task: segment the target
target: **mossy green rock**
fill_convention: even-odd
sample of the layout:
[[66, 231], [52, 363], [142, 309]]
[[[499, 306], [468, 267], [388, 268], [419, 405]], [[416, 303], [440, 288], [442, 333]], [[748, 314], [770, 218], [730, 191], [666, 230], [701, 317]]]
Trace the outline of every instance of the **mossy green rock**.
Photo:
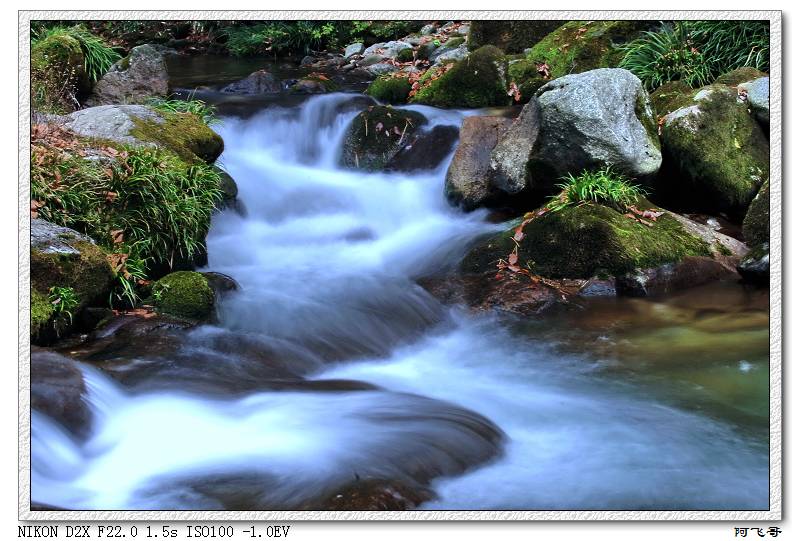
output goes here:
[[742, 67], [722, 75], [715, 80], [713, 84], [720, 84], [730, 86], [736, 86], [740, 84], [767, 76], [764, 72], [751, 67]]
[[67, 116], [65, 124], [66, 128], [78, 135], [133, 146], [151, 146], [167, 149], [188, 163], [202, 162], [213, 163], [222, 152], [224, 147], [223, 139], [212, 130], [196, 115], [189, 113], [174, 113], [158, 111], [143, 105], [105, 105], [79, 110]]
[[510, 99], [507, 93], [506, 78], [506, 61], [502, 51], [492, 46], [484, 46], [469, 55], [466, 59], [459, 61], [436, 80], [420, 79], [422, 86], [412, 99], [412, 102], [442, 107], [463, 107], [474, 108], [509, 105]]
[[[549, 80], [572, 74], [599, 68], [617, 67], [623, 55], [620, 45], [635, 38], [649, 23], [640, 21], [570, 21], [560, 26], [531, 47], [526, 56], [527, 64], [519, 65], [513, 79], [520, 88], [524, 87], [527, 94]], [[538, 66], [546, 64], [549, 74], [548, 78], [537, 71]]]
[[354, 118], [345, 136], [340, 163], [346, 167], [372, 171], [382, 170], [403, 147], [417, 130], [428, 121], [423, 115], [414, 111], [396, 109], [390, 106], [373, 106], [362, 112]]
[[91, 83], [84, 68], [84, 56], [79, 42], [73, 37], [61, 34], [54, 34], [34, 43], [31, 49], [31, 107], [40, 112], [63, 114], [73, 111], [79, 107], [78, 98], [91, 90]]
[[652, 105], [657, 116], [661, 117], [686, 104], [687, 98], [692, 92], [692, 87], [683, 81], [678, 80], [666, 83], [653, 91], [650, 95]]
[[411, 90], [411, 85], [408, 79], [404, 77], [397, 77], [386, 75], [377, 78], [371, 83], [366, 92], [370, 96], [384, 103], [395, 104], [405, 103]]
[[665, 157], [665, 163], [672, 172], [669, 183], [661, 186], [670, 196], [683, 199], [700, 210], [727, 213], [734, 221], [740, 221], [761, 185], [767, 180], [769, 171], [769, 145], [759, 125], [749, 114], [747, 104], [739, 100], [735, 89], [721, 85], [711, 85], [693, 93], [690, 104], [668, 114], [664, 119], [662, 130], [662, 151]]
[[769, 181], [766, 181], [762, 186], [750, 205], [743, 221], [742, 232], [746, 243], [750, 246], [755, 246], [759, 244], [769, 242], [770, 210]]
[[71, 229], [59, 226], [40, 219], [31, 219], [31, 232], [30, 272], [32, 295], [31, 324], [31, 335], [41, 335], [53, 317], [53, 307], [46, 307], [47, 299], [51, 287], [72, 288], [77, 298], [78, 304], [71, 311], [74, 316], [88, 305], [105, 300], [114, 279], [114, 273], [103, 250], [94, 244], [91, 239]]
[[538, 71], [538, 65], [532, 61], [524, 59], [509, 60], [508, 76], [509, 82], [516, 84], [520, 94], [520, 98], [519, 103], [527, 103], [534, 97], [537, 90], [547, 82]]
[[[618, 276], [639, 269], [677, 262], [688, 256], [706, 256], [712, 254], [708, 243], [687, 231], [680, 222], [668, 214], [662, 214], [649, 227], [605, 205], [589, 203], [545, 214], [536, 218], [524, 227], [525, 236], [518, 246], [519, 265], [536, 274], [552, 278], [590, 278], [594, 276]], [[472, 250], [462, 262], [461, 270], [467, 274], [484, 273], [494, 268], [500, 258], [506, 259], [514, 248], [514, 229], [520, 222], [516, 222], [513, 227]], [[643, 199], [637, 207], [642, 210], [656, 207]]]
[[561, 25], [565, 21], [547, 20], [522, 20], [518, 21], [506, 20], [473, 20], [470, 25], [467, 44], [470, 50], [475, 50], [485, 45], [493, 45], [508, 53], [519, 53], [532, 46]]
[[152, 287], [153, 297], [150, 299], [159, 313], [190, 320], [204, 320], [210, 317], [214, 311], [215, 295], [207, 279], [202, 274], [191, 271], [178, 271], [167, 275], [156, 282]]

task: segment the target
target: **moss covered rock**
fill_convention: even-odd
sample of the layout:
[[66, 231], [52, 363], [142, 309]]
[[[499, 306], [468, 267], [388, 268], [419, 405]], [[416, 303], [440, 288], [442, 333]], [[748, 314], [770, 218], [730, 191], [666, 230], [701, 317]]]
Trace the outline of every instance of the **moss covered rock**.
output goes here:
[[190, 320], [206, 320], [213, 314], [215, 302], [214, 292], [207, 278], [199, 273], [191, 271], [178, 271], [165, 276], [153, 284], [152, 289], [153, 294], [150, 300], [159, 313]]
[[465, 59], [457, 62], [437, 78], [433, 72], [436, 68], [429, 70], [430, 76], [419, 81], [421, 86], [411, 101], [415, 103], [419, 103], [441, 107], [468, 107], [473, 108], [508, 105], [511, 98], [507, 95], [506, 74], [506, 61], [502, 51], [492, 46], [484, 46], [471, 54]]
[[[650, 23], [639, 21], [612, 21], [570, 21], [560, 26], [533, 45], [526, 55], [526, 59], [530, 64], [518, 67], [518, 80], [514, 79], [518, 86], [534, 87], [543, 84], [548, 80], [558, 78], [568, 74], [579, 73], [598, 68], [617, 67], [623, 55], [620, 45], [635, 38]], [[539, 66], [546, 66], [547, 70], [538, 71]], [[520, 77], [524, 70], [525, 77]]]
[[403, 147], [427, 120], [423, 115], [414, 111], [396, 109], [389, 106], [373, 106], [362, 112], [354, 118], [345, 136], [340, 163], [346, 167], [374, 171], [384, 169], [390, 161]]
[[54, 34], [35, 42], [31, 48], [31, 105], [33, 109], [41, 112], [63, 114], [73, 111], [80, 106], [79, 98], [91, 90], [91, 82], [84, 68], [84, 55], [77, 39], [65, 34]]
[[411, 85], [407, 77], [398, 77], [387, 75], [379, 77], [373, 81], [367, 89], [366, 93], [376, 99], [384, 103], [395, 104], [405, 103], [411, 90]]
[[659, 87], [650, 94], [651, 103], [657, 116], [661, 117], [678, 108], [686, 103], [686, 98], [692, 91], [692, 87], [683, 81], [671, 81]]
[[[663, 214], [648, 226], [604, 205], [591, 203], [567, 208], [535, 218], [524, 229], [525, 236], [519, 244], [519, 265], [536, 274], [552, 278], [590, 278], [594, 276], [618, 276], [641, 269], [677, 262], [688, 256], [711, 256], [713, 248], [705, 240], [688, 232], [682, 223], [669, 214]], [[492, 268], [500, 258], [504, 259], [514, 250], [514, 227], [474, 249], [462, 262], [462, 272], [479, 273]], [[655, 207], [646, 200], [637, 207], [642, 210]]]
[[105, 105], [79, 110], [67, 116], [65, 127], [77, 135], [135, 146], [152, 146], [168, 149], [188, 163], [200, 161], [212, 164], [222, 152], [224, 144], [222, 138], [212, 130], [196, 115], [189, 113], [163, 112], [143, 105]]
[[721, 85], [711, 85], [693, 93], [690, 104], [668, 114], [664, 119], [662, 130], [662, 149], [670, 175], [667, 182], [662, 182], [658, 189], [674, 198], [686, 201], [699, 210], [727, 213], [733, 220], [740, 221], [759, 188], [769, 177], [769, 145], [759, 125], [749, 114], [747, 104], [739, 100], [735, 89]]
[[[76, 297], [76, 305], [68, 310], [73, 317], [90, 304], [105, 300], [114, 279], [114, 273], [104, 252], [89, 238], [71, 229], [53, 224], [41, 219], [31, 219], [31, 239], [30, 272], [32, 294], [31, 301], [31, 336], [37, 342], [49, 340], [54, 329], [50, 323], [56, 315], [52, 305], [46, 306], [51, 287], [70, 288]], [[60, 330], [65, 329], [67, 325], [62, 325]]]
[[749, 207], [742, 224], [742, 232], [745, 240], [749, 246], [755, 246], [769, 241], [770, 212], [769, 181], [766, 181], [761, 187]]
[[509, 82], [516, 84], [520, 94], [520, 98], [519, 103], [528, 103], [534, 97], [537, 90], [547, 82], [539, 72], [539, 65], [527, 59], [526, 58], [509, 60], [508, 75]]
[[766, 76], [766, 74], [752, 67], [742, 67], [722, 75], [715, 80], [712, 84], [718, 84], [730, 86], [734, 86]]
[[560, 26], [565, 21], [547, 20], [522, 20], [518, 21], [506, 20], [475, 20], [471, 22], [468, 37], [468, 46], [470, 50], [475, 50], [485, 45], [493, 45], [508, 53], [521, 53], [527, 48], [531, 47], [551, 32]]
[[128, 56], [115, 63], [108, 72], [99, 79], [95, 85], [91, 96], [86, 103], [90, 105], [123, 104], [131, 104], [144, 103], [149, 99], [155, 97], [167, 97], [169, 90], [168, 86], [169, 80], [166, 65], [162, 52], [152, 45], [146, 44], [132, 48]]

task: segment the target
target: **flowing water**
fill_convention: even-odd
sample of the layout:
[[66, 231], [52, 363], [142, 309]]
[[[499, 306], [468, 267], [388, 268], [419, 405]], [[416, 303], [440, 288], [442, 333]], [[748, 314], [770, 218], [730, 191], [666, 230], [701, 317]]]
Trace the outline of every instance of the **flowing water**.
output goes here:
[[[666, 299], [607, 299], [587, 302], [583, 309], [527, 320], [501, 315], [479, 315], [441, 304], [415, 282], [452, 265], [478, 236], [499, 229], [481, 212], [465, 214], [447, 205], [441, 188], [449, 159], [416, 173], [366, 174], [336, 167], [344, 129], [364, 105], [364, 97], [334, 94], [312, 97], [298, 105], [273, 104], [245, 117], [226, 117], [218, 128], [227, 146], [220, 162], [237, 181], [244, 212], [229, 210], [215, 215], [208, 239], [209, 269], [235, 277], [241, 289], [221, 301], [219, 324], [187, 332], [176, 352], [137, 386], [124, 385], [89, 363], [83, 365], [94, 417], [91, 434], [81, 442], [36, 411], [32, 421], [32, 499], [40, 504], [79, 509], [308, 508], [354, 479], [375, 478], [427, 484], [436, 492], [422, 509], [768, 509], [768, 344], [765, 295], [729, 282]], [[263, 366], [240, 352], [257, 341], [288, 367], [280, 383], [262, 376]], [[417, 107], [434, 125], [459, 125], [466, 112]], [[141, 353], [130, 366], [146, 366], [152, 359]], [[223, 354], [217, 345], [222, 337], [235, 344]], [[295, 376], [295, 387], [279, 388]], [[205, 378], [207, 387], [191, 384]]]

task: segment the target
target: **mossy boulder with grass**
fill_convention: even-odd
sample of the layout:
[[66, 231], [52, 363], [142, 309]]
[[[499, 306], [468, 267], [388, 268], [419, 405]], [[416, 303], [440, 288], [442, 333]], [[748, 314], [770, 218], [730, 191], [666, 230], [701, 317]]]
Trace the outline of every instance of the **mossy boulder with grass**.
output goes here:
[[290, 86], [289, 91], [294, 94], [318, 94], [336, 91], [337, 85], [327, 77], [321, 74], [313, 73], [302, 78]]
[[134, 146], [147, 146], [164, 148], [174, 153], [188, 163], [198, 162], [213, 163], [223, 150], [224, 144], [222, 138], [207, 126], [199, 116], [189, 113], [162, 111], [143, 105], [104, 105], [80, 110], [67, 116], [64, 126], [77, 135]]
[[621, 45], [634, 39], [650, 23], [639, 21], [571, 21], [561, 25], [532, 46], [526, 55], [527, 64], [517, 67], [515, 81], [518, 87], [530, 88], [540, 86], [549, 80], [598, 68], [617, 67], [623, 56]]
[[355, 117], [351, 123], [345, 136], [340, 161], [344, 167], [375, 171], [384, 169], [391, 160], [410, 140], [420, 127], [427, 123], [427, 119], [418, 112], [394, 108], [390, 106], [372, 106]]
[[[31, 280], [31, 336], [35, 341], [46, 342], [53, 338], [54, 332], [64, 330], [75, 316], [86, 307], [94, 303], [106, 300], [115, 276], [105, 252], [90, 238], [72, 229], [35, 218], [31, 220], [30, 276]], [[69, 290], [74, 304], [60, 311], [50, 298], [51, 288], [64, 288]], [[70, 321], [60, 322], [59, 329], [53, 327], [55, 317], [62, 314]]]
[[[585, 279], [597, 276], [606, 277], [622, 276], [636, 271], [679, 262], [688, 257], [713, 257], [720, 247], [692, 233], [679, 218], [642, 199], [636, 206], [638, 210], [651, 212], [658, 215], [655, 219], [637, 216], [599, 203], [587, 203], [571, 206], [536, 217], [523, 228], [524, 236], [518, 245], [518, 266], [534, 274], [556, 279], [566, 278]], [[507, 259], [515, 247], [514, 236], [521, 219], [508, 230], [494, 236], [473, 249], [462, 262], [460, 271], [471, 274], [482, 273], [495, 269], [498, 260]]]
[[372, 97], [384, 103], [393, 104], [398, 104], [405, 103], [411, 90], [411, 84], [407, 77], [386, 75], [376, 78], [367, 89], [366, 93]]
[[198, 272], [188, 271], [178, 271], [165, 276], [152, 285], [152, 295], [148, 300], [156, 309], [160, 313], [183, 319], [200, 321], [209, 319], [214, 314], [215, 300], [215, 294], [207, 278]]
[[711, 85], [692, 93], [687, 100], [689, 104], [673, 111], [664, 117], [662, 129], [662, 144], [667, 170], [658, 188], [662, 195], [683, 201], [693, 208], [710, 212], [723, 212], [736, 221], [741, 221], [757, 191], [769, 176], [769, 144], [757, 122], [748, 114], [748, 105], [740, 100], [735, 89], [721, 85]]
[[443, 107], [465, 107], [474, 108], [509, 105], [510, 99], [507, 93], [506, 74], [507, 68], [505, 56], [500, 50], [492, 46], [485, 46], [471, 53], [467, 58], [447, 67], [433, 68], [427, 72], [432, 75], [420, 80], [420, 87], [412, 99], [411, 102]]
[[467, 43], [470, 50], [475, 50], [485, 45], [492, 45], [510, 54], [523, 52], [527, 48], [531, 47], [565, 22], [564, 21], [548, 20], [521, 20], [517, 21], [509, 20], [473, 20], [470, 25]]
[[770, 214], [770, 200], [769, 181], [766, 181], [761, 187], [749, 207], [742, 224], [742, 233], [747, 244], [752, 247], [769, 242]]
[[80, 108], [80, 99], [91, 90], [91, 81], [85, 69], [85, 58], [79, 41], [74, 37], [67, 34], [53, 34], [33, 43], [31, 47], [31, 105], [33, 109], [41, 112], [63, 114]]

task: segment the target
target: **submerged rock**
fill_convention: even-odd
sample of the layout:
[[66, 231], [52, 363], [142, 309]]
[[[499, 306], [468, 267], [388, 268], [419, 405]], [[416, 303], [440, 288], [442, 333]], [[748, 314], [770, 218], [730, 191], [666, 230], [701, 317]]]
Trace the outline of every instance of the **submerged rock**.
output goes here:
[[393, 157], [405, 147], [420, 127], [427, 123], [427, 119], [422, 115], [414, 111], [396, 109], [386, 106], [372, 106], [355, 117], [345, 136], [340, 162], [344, 167], [375, 171], [384, 169]]
[[660, 181], [659, 192], [678, 200], [687, 201], [699, 210], [714, 212], [725, 212], [735, 220], [741, 220], [760, 186], [767, 180], [769, 172], [769, 145], [761, 129], [748, 113], [747, 105], [739, 99], [736, 90], [723, 85], [712, 85], [701, 89], [686, 97], [684, 105], [665, 116], [662, 128], [662, 137], [665, 162], [671, 174]]
[[413, 485], [398, 481], [392, 481], [381, 479], [369, 479], [356, 481], [349, 485], [341, 488], [334, 495], [318, 506], [317, 510], [346, 511], [402, 511], [415, 509], [422, 503], [433, 498], [434, 494], [431, 490], [423, 486]]
[[405, 145], [389, 161], [385, 168], [390, 171], [401, 171], [405, 172], [421, 170], [433, 170], [451, 153], [458, 138], [459, 130], [453, 126], [438, 125], [429, 130], [416, 132]]
[[94, 87], [93, 93], [87, 101], [87, 105], [130, 104], [143, 103], [152, 97], [167, 97], [169, 90], [168, 86], [169, 78], [165, 61], [161, 51], [149, 44], [145, 44], [132, 48], [128, 56], [116, 62], [106, 74], [98, 80]]
[[43, 413], [77, 436], [88, 435], [91, 421], [91, 411], [83, 398], [86, 390], [82, 372], [74, 361], [55, 352], [33, 347], [31, 351], [30, 366], [30, 398], [31, 409]]
[[221, 92], [248, 95], [272, 94], [281, 92], [283, 87], [280, 79], [273, 74], [266, 70], [262, 69], [255, 72], [243, 79], [230, 84], [221, 89]]
[[472, 210], [483, 205], [492, 204], [499, 196], [491, 181], [489, 169], [491, 160], [492, 150], [512, 123], [511, 119], [501, 117], [471, 116], [464, 119], [460, 130], [459, 143], [446, 175], [445, 192], [449, 201], [467, 210]]

